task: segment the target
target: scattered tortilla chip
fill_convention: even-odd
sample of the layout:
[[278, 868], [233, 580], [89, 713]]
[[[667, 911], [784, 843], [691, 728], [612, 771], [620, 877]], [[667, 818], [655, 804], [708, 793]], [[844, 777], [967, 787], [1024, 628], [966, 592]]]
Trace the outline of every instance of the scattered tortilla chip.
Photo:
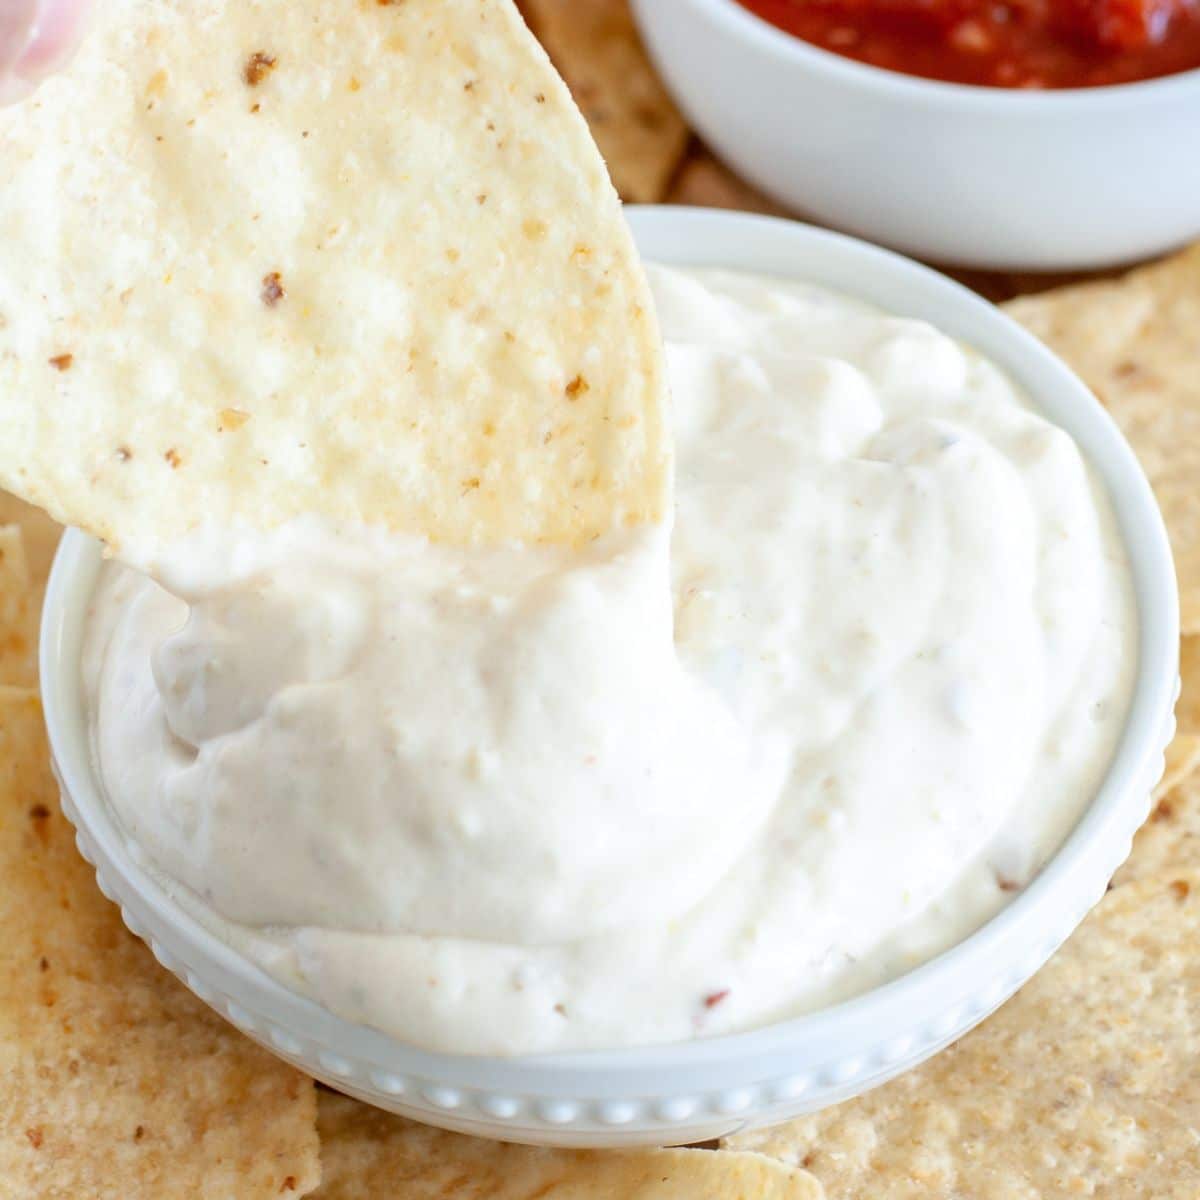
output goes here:
[[1006, 310], [1059, 353], [1097, 393], [1130, 440], [1154, 488], [1170, 534], [1181, 592], [1181, 622], [1184, 633], [1200, 633], [1200, 322], [1200, 248], [1199, 244], [1182, 253], [1113, 281], [1071, 287], [1010, 303]]
[[1200, 764], [1200, 735], [1180, 733], [1174, 738], [1165, 751], [1165, 763], [1163, 775], [1153, 792], [1153, 798], [1157, 800], [1168, 793], [1191, 776]]
[[35, 686], [37, 677], [35, 624], [30, 577], [20, 530], [16, 525], [0, 525], [0, 685]]
[[136, 562], [202, 521], [269, 526], [302, 512], [379, 523], [456, 542], [515, 538], [572, 542], [668, 512], [670, 473], [663, 357], [647, 283], [603, 163], [568, 92], [509, 0], [311, 0], [303, 5], [286, 0], [106, 0], [76, 60], [26, 102], [0, 112], [0, 230], [0, 483], [67, 524], [83, 525]]
[[1154, 799], [1158, 800], [1187, 779], [1200, 767], [1200, 636], [1184, 636], [1181, 640], [1180, 662], [1182, 689], [1175, 711], [1177, 727], [1176, 735], [1165, 752], [1165, 766], [1163, 776], [1154, 791]]
[[1200, 870], [1200, 777], [1194, 772], [1179, 785], [1157, 800], [1149, 818], [1136, 835], [1130, 857], [1114, 877], [1114, 885], [1119, 886], [1144, 878], [1155, 877], [1178, 870]]
[[732, 1138], [732, 1147], [763, 1151], [806, 1166], [824, 1185], [830, 1200], [877, 1197], [893, 1200], [1051, 1200], [1089, 1194], [1112, 1200], [1200, 1195], [1200, 976], [1200, 873], [1195, 870], [1147, 878], [1111, 891], [1061, 952], [999, 1013], [933, 1060], [863, 1097], [785, 1125]]
[[1180, 665], [1182, 688], [1175, 712], [1178, 732], [1167, 750], [1164, 775], [1153, 796], [1155, 804], [1147, 821], [1135, 837], [1130, 857], [1114, 876], [1114, 884], [1120, 884], [1167, 870], [1200, 868], [1200, 780], [1196, 777], [1200, 767], [1200, 635], [1181, 638]]
[[594, 136], [621, 197], [630, 202], [651, 203], [661, 201], [687, 146], [690, 132], [644, 51], [626, 0], [522, 0], [532, 28], [565, 79]]
[[1175, 710], [1177, 726], [1180, 733], [1200, 735], [1200, 636], [1185, 636], [1181, 638], [1180, 657], [1181, 692]]
[[75, 851], [73, 832], [61, 813], [49, 768], [39, 700], [33, 691], [5, 687], [0, 690], [0, 1196], [65, 1197], [93, 1200], [170, 1200], [205, 1196], [233, 1200], [306, 1193], [319, 1179], [313, 1084], [216, 1017], [159, 966], [97, 889], [92, 871]]
[[53, 521], [44, 511], [0, 490], [0, 524], [16, 524], [20, 529], [30, 577], [32, 613], [40, 617], [45, 589], [53, 559], [63, 528]]
[[437, 1130], [396, 1117], [334, 1092], [319, 1093], [319, 1125], [322, 1142], [323, 1181], [313, 1200], [608, 1200], [821, 1200], [821, 1189], [810, 1174], [755, 1154], [686, 1150], [568, 1151], [500, 1143]]
[[788, 215], [785, 210], [733, 174], [716, 159], [706, 152], [701, 152], [688, 161], [679, 173], [667, 198], [669, 203], [676, 204], [737, 210], [784, 216]]

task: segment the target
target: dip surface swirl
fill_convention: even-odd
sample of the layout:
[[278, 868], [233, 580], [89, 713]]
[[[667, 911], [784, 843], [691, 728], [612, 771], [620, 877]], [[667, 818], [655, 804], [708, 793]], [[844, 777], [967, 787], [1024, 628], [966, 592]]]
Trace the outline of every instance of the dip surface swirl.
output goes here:
[[265, 535], [211, 533], [182, 545], [152, 580], [115, 565], [104, 569], [83, 662], [95, 758], [109, 801], [151, 867], [200, 918], [276, 975], [341, 1014], [435, 1050], [507, 1054], [672, 1041], [754, 1027], [866, 990], [955, 943], [997, 911], [1051, 855], [1096, 792], [1123, 728], [1135, 661], [1136, 620], [1127, 565], [1106, 498], [1071, 439], [1036, 414], [1000, 370], [935, 330], [819, 289], [739, 274], [652, 269], [673, 384], [677, 464], [675, 527], [613, 535], [580, 554], [524, 546], [464, 552], [378, 532], [300, 521]]

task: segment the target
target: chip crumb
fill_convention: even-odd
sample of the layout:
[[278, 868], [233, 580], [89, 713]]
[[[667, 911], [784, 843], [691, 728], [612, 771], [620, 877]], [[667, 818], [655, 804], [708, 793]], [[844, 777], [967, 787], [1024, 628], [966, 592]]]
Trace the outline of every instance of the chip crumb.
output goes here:
[[282, 285], [280, 272], [276, 271], [267, 274], [263, 277], [260, 295], [263, 303], [270, 308], [275, 307], [286, 295], [286, 291]]
[[134, 1140], [139, 1141], [145, 1136], [145, 1129], [143, 1125], [139, 1124], [136, 1127], [134, 1134]]
[[73, 361], [73, 355], [70, 353], [63, 353], [51, 357], [48, 361], [50, 365], [60, 372], [64, 372], [72, 367]]
[[262, 51], [257, 51], [250, 55], [245, 64], [242, 77], [249, 86], [258, 86], [266, 76], [274, 70], [277, 64], [276, 57]]
[[25, 1135], [34, 1149], [40, 1149], [43, 1143], [44, 1138], [43, 1131], [40, 1127], [30, 1127], [25, 1130]]
[[163, 456], [172, 469], [178, 469], [182, 462], [182, 458], [174, 447], [167, 450]]
[[44, 956], [42, 956], [39, 961], [39, 969], [41, 972], [45, 972], [49, 970], [49, 960]]
[[289, 1175], [284, 1178], [280, 1188], [280, 1193], [295, 1191], [297, 1185], [296, 1176]]
[[250, 414], [242, 410], [231, 408], [222, 409], [219, 415], [219, 429], [223, 432], [236, 431], [245, 425], [250, 419]]
[[1181, 902], [1186, 899], [1190, 892], [1190, 885], [1185, 879], [1175, 879], [1170, 882], [1169, 889], [1174, 897]]
[[29, 815], [33, 820], [40, 821], [48, 819], [50, 815], [49, 808], [43, 804], [39, 803], [32, 806], [29, 811]]
[[726, 988], [712, 992], [706, 995], [703, 1000], [703, 1004], [706, 1009], [711, 1010], [723, 1002], [730, 994], [730, 989]]
[[580, 374], [576, 374], [565, 387], [565, 394], [572, 400], [576, 399], [591, 389], [585, 377]]

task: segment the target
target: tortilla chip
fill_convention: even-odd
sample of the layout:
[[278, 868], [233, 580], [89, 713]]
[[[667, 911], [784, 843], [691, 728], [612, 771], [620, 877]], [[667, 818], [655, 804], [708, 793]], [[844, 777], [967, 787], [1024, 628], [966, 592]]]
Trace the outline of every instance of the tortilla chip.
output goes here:
[[757, 1155], [691, 1150], [568, 1151], [500, 1143], [437, 1130], [396, 1117], [334, 1092], [319, 1093], [319, 1125], [322, 1143], [323, 1181], [313, 1200], [602, 1200], [717, 1200], [820, 1200], [821, 1189], [809, 1174]]
[[163, 544], [203, 522], [268, 526], [304, 512], [380, 524], [458, 542], [522, 539], [573, 542], [668, 512], [670, 476], [663, 353], [646, 280], [603, 163], [566, 89], [509, 0], [310, 1], [107, 0], [76, 60], [26, 102], [0, 113], [0, 230], [0, 483], [68, 524], [82, 525], [142, 564]]
[[1172, 741], [1165, 751], [1165, 762], [1163, 776], [1152, 793], [1155, 800], [1164, 796], [1191, 776], [1200, 764], [1200, 736], [1180, 733]]
[[688, 143], [689, 131], [644, 50], [626, 0], [522, 0], [532, 28], [565, 79], [594, 136], [621, 197], [630, 202], [649, 203], [661, 201]]
[[1200, 777], [1194, 771], [1179, 785], [1157, 800], [1149, 818], [1136, 835], [1130, 857], [1113, 878], [1114, 885], [1118, 886], [1180, 870], [1200, 870]]
[[1200, 735], [1200, 636], [1185, 636], [1181, 640], [1180, 657], [1181, 693], [1176, 705], [1175, 714], [1179, 733]]
[[1184, 636], [1181, 640], [1181, 670], [1182, 690], [1175, 711], [1177, 727], [1176, 735], [1166, 750], [1164, 773], [1153, 793], [1154, 799], [1159, 799], [1185, 780], [1200, 766], [1200, 636]]
[[31, 610], [35, 615], [40, 614], [46, 585], [54, 556], [63, 529], [41, 510], [5, 492], [0, 491], [0, 524], [16, 524], [20, 529], [29, 572], [31, 589]]
[[72, 830], [61, 814], [49, 767], [39, 700], [31, 690], [0, 688], [0, 1196], [167, 1200], [210, 1196], [237, 1200], [305, 1194], [319, 1179], [313, 1084], [216, 1017], [159, 966], [97, 889], [93, 873], [75, 850]]
[[1182, 687], [1175, 711], [1177, 732], [1165, 755], [1166, 761], [1163, 779], [1154, 791], [1155, 804], [1147, 821], [1135, 837], [1130, 856], [1114, 877], [1114, 884], [1120, 884], [1177, 868], [1200, 869], [1200, 767], [1200, 636], [1185, 636], [1181, 641], [1180, 664]]
[[1072, 287], [1009, 303], [1006, 310], [1059, 353], [1097, 393], [1129, 439], [1154, 488], [1170, 534], [1180, 584], [1182, 629], [1186, 633], [1200, 633], [1200, 322], [1200, 247], [1200, 243], [1183, 253], [1113, 281]]
[[759, 1150], [805, 1166], [824, 1184], [829, 1200], [883, 1196], [890, 1200], [1009, 1200], [1094, 1195], [1113, 1200], [1200, 1195], [1200, 1002], [1200, 872], [1193, 870], [1148, 878], [1111, 891], [1066, 946], [1021, 992], [986, 1023], [931, 1061], [859, 1099], [778, 1127], [729, 1139], [735, 1148]]
[[34, 613], [31, 603], [31, 584], [20, 529], [14, 525], [1, 525], [0, 530], [0, 685], [35, 686], [37, 678]]
[[668, 195], [668, 203], [756, 212], [771, 215], [788, 215], [785, 210], [733, 174], [716, 159], [705, 151], [690, 158], [678, 175]]

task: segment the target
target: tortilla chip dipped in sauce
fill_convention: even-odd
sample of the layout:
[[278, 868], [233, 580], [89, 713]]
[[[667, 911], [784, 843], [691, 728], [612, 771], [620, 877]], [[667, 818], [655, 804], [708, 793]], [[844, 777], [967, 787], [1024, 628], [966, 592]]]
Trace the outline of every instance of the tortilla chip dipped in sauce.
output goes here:
[[302, 513], [375, 524], [456, 544], [513, 539], [578, 545], [608, 530], [660, 520], [669, 508], [669, 462], [662, 353], [645, 280], [603, 163], [569, 94], [508, 0], [408, 0], [407, 4], [208, 0], [107, 0], [75, 63], [23, 104], [1, 111], [0, 266], [0, 484], [103, 539], [128, 561], [150, 562], [159, 547], [204, 523], [269, 528]]

